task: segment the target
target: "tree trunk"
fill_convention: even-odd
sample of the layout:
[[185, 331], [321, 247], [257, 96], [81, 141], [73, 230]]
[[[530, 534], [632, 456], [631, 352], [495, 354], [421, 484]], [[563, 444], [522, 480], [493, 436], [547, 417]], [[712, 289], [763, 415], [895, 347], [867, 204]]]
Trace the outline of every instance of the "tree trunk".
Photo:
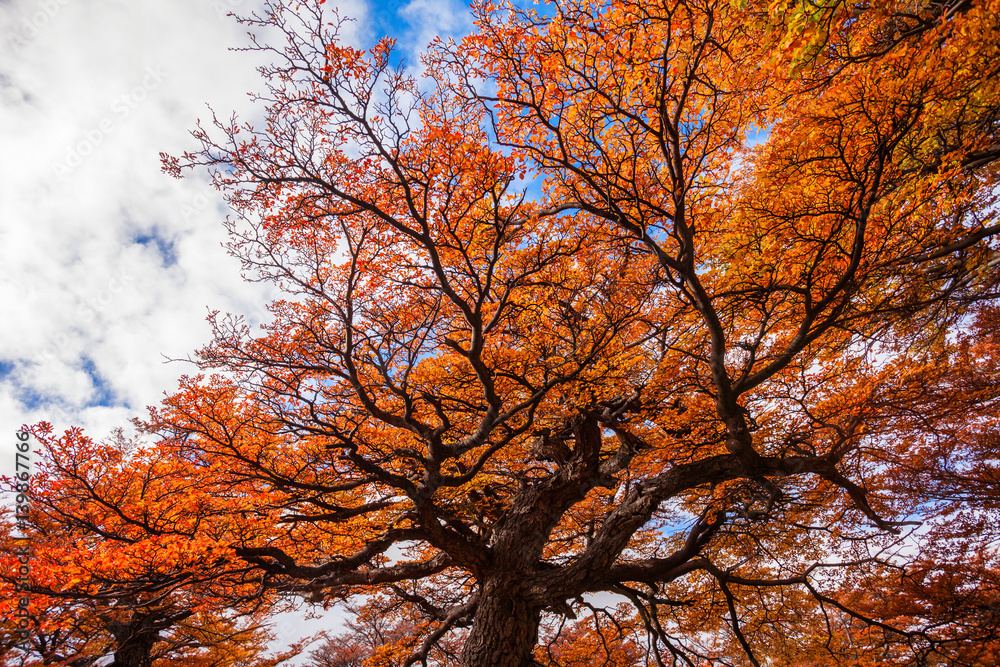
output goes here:
[[110, 667], [152, 667], [152, 650], [156, 640], [156, 636], [144, 636], [135, 638], [121, 646], [115, 651], [114, 660]]
[[539, 610], [526, 604], [521, 582], [516, 576], [504, 577], [492, 577], [484, 582], [471, 631], [462, 652], [460, 667], [528, 667], [534, 664], [532, 651], [536, 644], [540, 615]]
[[114, 654], [114, 660], [109, 667], [152, 667], [152, 654], [154, 646], [160, 637], [158, 631], [154, 626], [150, 616], [136, 614], [126, 623], [112, 623], [108, 626], [115, 638], [116, 646]]

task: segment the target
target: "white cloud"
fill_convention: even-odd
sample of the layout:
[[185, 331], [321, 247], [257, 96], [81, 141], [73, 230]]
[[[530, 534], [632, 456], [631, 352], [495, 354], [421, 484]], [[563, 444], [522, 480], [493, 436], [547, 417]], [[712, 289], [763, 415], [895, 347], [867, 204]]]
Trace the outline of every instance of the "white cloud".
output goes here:
[[[163, 364], [164, 357], [183, 357], [208, 342], [207, 309], [259, 314], [267, 300], [268, 288], [242, 282], [238, 263], [223, 250], [225, 206], [199, 174], [178, 182], [160, 173], [158, 152], [180, 153], [195, 146], [188, 133], [198, 117], [208, 118], [207, 102], [225, 116], [232, 110], [253, 117], [247, 92], [262, 87], [255, 70], [260, 54], [228, 51], [228, 47], [247, 45], [246, 31], [225, 13], [253, 11], [251, 0], [16, 0], [0, 4], [0, 141], [6, 147], [0, 162], [0, 295], [6, 323], [0, 330], [0, 434], [11, 434], [18, 425], [46, 418], [60, 429], [78, 424], [99, 439], [175, 386], [177, 376], [192, 369], [181, 364]], [[364, 5], [340, 5], [344, 15], [364, 16]]]
[[473, 26], [471, 13], [468, 5], [458, 0], [412, 0], [399, 9], [399, 16], [410, 25], [410, 29], [398, 42], [404, 51], [409, 65], [418, 67], [420, 55], [435, 37], [458, 39], [471, 31]]
[[[232, 110], [253, 118], [247, 92], [262, 87], [255, 69], [261, 54], [227, 50], [248, 44], [245, 29], [225, 14], [253, 12], [260, 0], [0, 0], [0, 140], [5, 149], [0, 157], [0, 299], [4, 315], [0, 333], [0, 456], [6, 457], [9, 437], [19, 425], [47, 419], [59, 429], [78, 424], [100, 440], [175, 386], [177, 376], [192, 369], [184, 364], [164, 364], [164, 357], [182, 358], [208, 341], [207, 308], [260, 315], [269, 293], [265, 287], [241, 281], [238, 263], [223, 251], [225, 206], [200, 174], [178, 182], [160, 173], [158, 152], [177, 154], [196, 146], [188, 134], [198, 117], [208, 118], [207, 102], [224, 117]], [[398, 13], [411, 27], [398, 35], [415, 55], [436, 35], [458, 35], [470, 27], [467, 6], [447, 0], [413, 0]], [[360, 19], [344, 25], [342, 38], [356, 45], [372, 39], [373, 23], [364, 0], [338, 3], [340, 15]]]

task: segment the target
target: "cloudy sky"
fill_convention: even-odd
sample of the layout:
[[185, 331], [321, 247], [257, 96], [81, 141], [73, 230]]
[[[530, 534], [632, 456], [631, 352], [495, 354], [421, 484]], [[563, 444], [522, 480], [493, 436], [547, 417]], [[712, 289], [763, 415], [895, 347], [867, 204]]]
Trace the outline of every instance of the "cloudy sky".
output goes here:
[[[160, 172], [159, 151], [177, 155], [196, 146], [188, 133], [210, 105], [222, 117], [234, 111], [250, 121], [257, 115], [246, 94], [261, 87], [255, 68], [260, 55], [228, 50], [248, 43], [245, 32], [227, 13], [250, 13], [261, 3], [255, 0], [0, 0], [0, 405], [0, 474], [13, 466], [14, 431], [22, 425], [48, 420], [60, 431], [76, 424], [100, 440], [175, 388], [178, 376], [195, 370], [184, 362], [165, 363], [166, 358], [183, 358], [209, 341], [208, 309], [239, 313], [259, 322], [270, 294], [265, 287], [241, 282], [238, 263], [223, 250], [225, 207], [200, 173], [177, 181]], [[417, 0], [376, 4], [362, 0], [328, 1], [344, 16], [356, 18], [343, 37], [361, 48], [385, 34], [393, 35], [409, 63], [434, 35], [459, 36], [471, 26], [463, 0]], [[299, 618], [284, 618], [276, 629], [284, 641], [306, 631]]]
[[[226, 14], [252, 12], [257, 0], [0, 0], [0, 285], [0, 434], [11, 434], [22, 424], [47, 419], [59, 430], [76, 424], [101, 439], [175, 387], [177, 376], [194, 369], [183, 362], [164, 363], [166, 358], [183, 358], [208, 341], [207, 309], [236, 312], [258, 321], [269, 295], [264, 287], [242, 283], [237, 262], [223, 251], [225, 206], [199, 173], [178, 182], [159, 172], [159, 151], [177, 155], [195, 146], [188, 133], [209, 104], [223, 117], [233, 110], [251, 120], [255, 113], [245, 93], [261, 86], [254, 67], [259, 54], [228, 51], [247, 42], [244, 30]], [[357, 47], [367, 45], [383, 34], [395, 35], [409, 63], [434, 34], [459, 35], [471, 25], [462, 0], [417, 0], [377, 4], [358, 0], [343, 0], [339, 13], [358, 19], [344, 36]]]

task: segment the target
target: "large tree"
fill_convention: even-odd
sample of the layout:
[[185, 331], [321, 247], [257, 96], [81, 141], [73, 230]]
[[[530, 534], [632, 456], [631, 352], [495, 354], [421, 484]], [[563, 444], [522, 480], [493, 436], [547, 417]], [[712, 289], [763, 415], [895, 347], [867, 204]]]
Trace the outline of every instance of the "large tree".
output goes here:
[[[274, 281], [287, 296], [271, 305], [272, 321], [256, 332], [238, 318], [214, 316], [215, 340], [197, 357], [204, 370], [152, 412], [145, 427], [231, 492], [247, 522], [276, 527], [232, 538], [231, 551], [255, 571], [260, 584], [326, 603], [360, 596], [406, 616], [412, 630], [399, 661], [447, 660], [458, 640], [461, 665], [527, 665], [547, 658], [535, 646], [556, 636], [547, 629], [586, 610], [647, 628], [646, 662], [800, 665], [835, 660], [993, 664], [997, 623], [997, 534], [979, 529], [996, 519], [997, 438], [995, 212], [1000, 104], [1000, 4], [995, 1], [756, 3], [561, 0], [532, 9], [492, 2], [476, 4], [477, 31], [459, 44], [434, 43], [416, 81], [399, 62], [389, 39], [364, 52], [339, 42], [340, 21], [319, 2], [270, 3], [244, 23], [287, 41], [259, 47], [273, 56], [260, 126], [224, 122], [196, 131], [202, 150], [164, 161], [169, 171], [206, 165], [233, 207], [231, 248], [252, 279]], [[972, 561], [941, 547], [946, 538], [977, 555]]]

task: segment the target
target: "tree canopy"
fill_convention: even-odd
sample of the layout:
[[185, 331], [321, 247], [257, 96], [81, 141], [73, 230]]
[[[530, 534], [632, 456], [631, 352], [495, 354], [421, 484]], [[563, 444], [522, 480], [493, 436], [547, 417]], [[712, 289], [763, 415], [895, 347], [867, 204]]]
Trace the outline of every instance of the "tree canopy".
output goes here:
[[[228, 542], [219, 539], [239, 508], [227, 502], [225, 515], [213, 510], [208, 498], [217, 503], [225, 498], [172, 453], [156, 448], [139, 449], [119, 432], [109, 443], [94, 443], [75, 428], [56, 438], [45, 423], [33, 429], [43, 448], [29, 491], [29, 520], [20, 540], [5, 521], [0, 536], [0, 602], [5, 622], [0, 628], [0, 644], [5, 654], [1, 665], [65, 665], [85, 667], [111, 655], [114, 667], [188, 666], [193, 667], [275, 667], [300, 652], [301, 644], [272, 656], [266, 653], [274, 634], [268, 628], [268, 616], [282, 607], [275, 598], [259, 595], [254, 584], [247, 584], [238, 565], [227, 563]], [[27, 634], [15, 627], [27, 617]], [[16, 575], [21, 564], [27, 565], [27, 576]], [[28, 615], [15, 614], [17, 606], [27, 607]]]
[[753, 3], [719, 0], [648, 2], [560, 0], [530, 8], [488, 0], [475, 3], [476, 31], [458, 43], [435, 41], [415, 79], [386, 38], [365, 52], [340, 42], [341, 19], [320, 1], [269, 2], [243, 23], [287, 40], [257, 46], [271, 55], [260, 125], [218, 120], [195, 131], [201, 150], [163, 161], [168, 172], [207, 168], [232, 207], [230, 248], [250, 279], [272, 281], [284, 292], [259, 330], [235, 316], [213, 315], [214, 340], [196, 357], [201, 368], [142, 423], [155, 445], [120, 464], [161, 467], [155, 477], [188, 494], [184, 508], [153, 493], [98, 504], [99, 486], [67, 516], [142, 508], [127, 530], [182, 539], [189, 556], [122, 570], [199, 583], [185, 590], [244, 605], [294, 593], [318, 605], [350, 600], [361, 609], [354, 637], [329, 642], [316, 664], [461, 665], [931, 664], [994, 665], [1000, 652], [998, 401], [1000, 397], [996, 196], [1000, 165], [1000, 3], [993, 0]]

